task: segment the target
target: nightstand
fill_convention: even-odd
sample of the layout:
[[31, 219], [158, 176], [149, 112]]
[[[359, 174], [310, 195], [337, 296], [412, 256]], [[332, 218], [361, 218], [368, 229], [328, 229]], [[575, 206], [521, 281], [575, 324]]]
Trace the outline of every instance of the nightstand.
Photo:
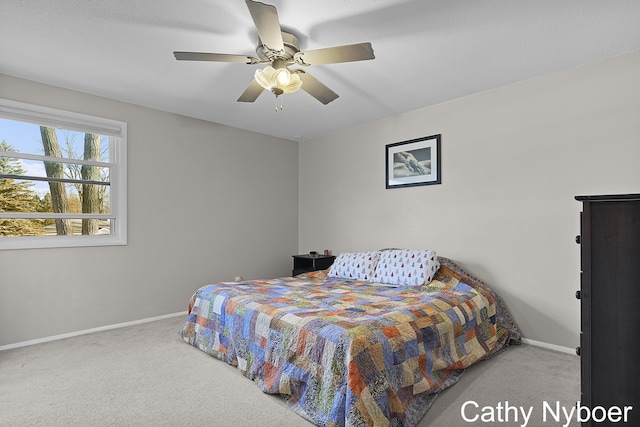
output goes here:
[[326, 269], [332, 265], [336, 256], [302, 254], [304, 255], [293, 255], [293, 266], [292, 275], [295, 276], [302, 273]]

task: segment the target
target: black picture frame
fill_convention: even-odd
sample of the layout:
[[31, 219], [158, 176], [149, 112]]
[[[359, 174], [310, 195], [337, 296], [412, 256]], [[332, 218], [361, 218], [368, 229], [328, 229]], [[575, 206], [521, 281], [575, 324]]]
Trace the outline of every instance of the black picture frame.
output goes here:
[[441, 134], [437, 134], [410, 140], [387, 144], [385, 156], [386, 184], [386, 189], [441, 184]]

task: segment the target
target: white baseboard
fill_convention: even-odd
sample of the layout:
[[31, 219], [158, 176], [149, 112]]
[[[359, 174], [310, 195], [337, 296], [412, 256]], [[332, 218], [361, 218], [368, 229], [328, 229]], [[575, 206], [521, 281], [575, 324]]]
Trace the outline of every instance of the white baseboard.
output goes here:
[[0, 351], [43, 343], [62, 339], [86, 334], [114, 329], [146, 323], [178, 316], [187, 316], [187, 311], [164, 315], [127, 322], [104, 326], [78, 331], [52, 336], [31, 340], [0, 346]]
[[538, 341], [525, 338], [521, 338], [522, 343], [531, 345], [548, 349], [577, 356], [575, 348], [570, 348], [556, 345], [548, 343]]

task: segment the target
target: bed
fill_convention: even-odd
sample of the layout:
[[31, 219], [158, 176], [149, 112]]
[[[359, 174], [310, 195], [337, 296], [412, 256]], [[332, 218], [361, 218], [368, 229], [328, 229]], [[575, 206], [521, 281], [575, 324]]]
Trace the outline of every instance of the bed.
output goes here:
[[281, 395], [292, 410], [318, 426], [416, 426], [441, 391], [456, 383], [466, 367], [501, 352], [509, 345], [520, 341], [520, 333], [500, 298], [492, 289], [448, 258], [434, 256], [436, 267], [422, 285], [408, 286], [381, 282], [382, 258], [388, 251], [374, 251], [379, 253], [374, 266], [369, 265], [358, 273], [337, 271], [341, 253], [330, 269], [289, 277], [241, 282], [222, 282], [201, 287], [190, 300], [188, 318], [180, 333], [185, 341], [216, 358], [237, 367], [242, 374], [256, 382], [264, 392]]

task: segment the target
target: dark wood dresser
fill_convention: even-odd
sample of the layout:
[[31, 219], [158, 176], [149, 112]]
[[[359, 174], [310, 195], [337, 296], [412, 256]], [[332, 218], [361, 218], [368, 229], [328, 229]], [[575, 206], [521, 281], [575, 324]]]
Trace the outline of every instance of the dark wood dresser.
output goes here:
[[[626, 194], [606, 196], [577, 196], [576, 200], [582, 202], [581, 233], [575, 240], [581, 245], [581, 289], [575, 294], [581, 305], [581, 333], [580, 346], [577, 351], [581, 358], [581, 404], [590, 408], [593, 412], [590, 420], [582, 423], [588, 426], [625, 425], [640, 426], [640, 194]], [[618, 416], [608, 417], [600, 421], [603, 411], [613, 407], [620, 407], [623, 412], [625, 406], [634, 406], [626, 411], [626, 420], [614, 421]], [[594, 410], [598, 406], [604, 409]]]

